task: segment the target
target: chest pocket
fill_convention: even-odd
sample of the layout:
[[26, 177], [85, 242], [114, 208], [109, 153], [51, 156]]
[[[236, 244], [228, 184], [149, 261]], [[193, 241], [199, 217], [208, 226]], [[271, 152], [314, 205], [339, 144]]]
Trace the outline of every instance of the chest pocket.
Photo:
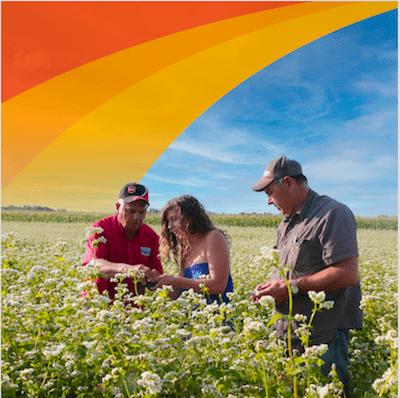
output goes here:
[[141, 247], [140, 250], [141, 248], [141, 253], [143, 256], [150, 257], [151, 252], [151, 248], [145, 247]]
[[311, 258], [310, 260], [310, 243], [308, 240], [304, 240], [300, 242], [291, 242], [290, 246], [288, 258], [288, 264], [294, 267], [296, 274], [304, 274], [310, 271]]
[[289, 255], [290, 263], [294, 268], [297, 277], [298, 276], [310, 273], [315, 273], [321, 269], [325, 268], [325, 266], [321, 259], [321, 247], [316, 241], [304, 239], [300, 242], [296, 242], [292, 244]]

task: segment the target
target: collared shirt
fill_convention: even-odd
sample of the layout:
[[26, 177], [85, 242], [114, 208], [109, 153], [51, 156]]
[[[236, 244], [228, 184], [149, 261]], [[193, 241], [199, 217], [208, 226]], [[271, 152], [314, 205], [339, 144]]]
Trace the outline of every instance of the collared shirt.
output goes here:
[[[143, 264], [152, 269], [155, 269], [162, 274], [163, 270], [159, 256], [159, 237], [155, 231], [145, 224], [142, 224], [136, 235], [129, 239], [119, 220], [118, 215], [114, 215], [95, 222], [92, 227], [99, 227], [103, 228], [104, 232], [96, 237], [102, 236], [106, 238], [106, 243], [99, 242], [96, 252], [96, 258], [101, 258], [116, 263], [123, 263], [131, 265]], [[112, 301], [115, 296], [115, 288], [118, 284], [104, 278], [97, 278], [96, 283], [101, 294], [105, 290], [107, 290]], [[92, 245], [94, 237], [92, 236], [87, 243], [83, 265], [86, 265], [90, 260], [94, 258], [94, 249]], [[122, 281], [128, 285], [129, 292], [135, 293], [134, 282], [132, 278], [127, 278]]]
[[[305, 275], [314, 274], [345, 259], [358, 255], [356, 232], [356, 222], [353, 214], [348, 207], [326, 196], [321, 196], [310, 189], [307, 199], [300, 210], [296, 213], [285, 217], [280, 224], [277, 231], [277, 247], [280, 252], [280, 264], [289, 266], [293, 268], [287, 276], [290, 280]], [[362, 329], [362, 312], [359, 307], [361, 296], [361, 291], [359, 283], [355, 285], [343, 288], [337, 291], [326, 294], [326, 300], [333, 300], [335, 303], [333, 308], [316, 314], [312, 324], [314, 329], [311, 336], [312, 344], [327, 343], [335, 338], [337, 329]], [[297, 313], [306, 315], [309, 321], [314, 306], [306, 293], [293, 296], [293, 316]], [[284, 338], [287, 328], [286, 321], [280, 320], [275, 325], [279, 337]], [[277, 310], [284, 314], [288, 314], [288, 302], [278, 304]], [[275, 269], [272, 274], [271, 279], [280, 279], [284, 277], [278, 275], [279, 270]], [[294, 334], [293, 339], [294, 346], [301, 344]], [[294, 329], [298, 326], [294, 324]]]

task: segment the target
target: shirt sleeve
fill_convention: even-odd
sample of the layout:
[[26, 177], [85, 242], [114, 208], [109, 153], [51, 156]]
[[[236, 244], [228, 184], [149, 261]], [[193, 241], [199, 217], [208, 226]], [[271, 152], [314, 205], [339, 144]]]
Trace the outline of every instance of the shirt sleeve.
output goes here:
[[[96, 234], [89, 237], [86, 243], [86, 247], [85, 254], [83, 262], [83, 266], [87, 265], [95, 256], [95, 249], [93, 246], [93, 240], [103, 236], [107, 241], [105, 242], [99, 242], [96, 251], [96, 258], [100, 258], [102, 259], [109, 260], [109, 244], [107, 238], [107, 234], [104, 230], [102, 234]], [[95, 223], [92, 227], [96, 227], [100, 226]]]
[[334, 208], [327, 213], [325, 222], [320, 234], [320, 240], [322, 248], [322, 258], [326, 265], [331, 265], [350, 257], [358, 256], [357, 239], [356, 235], [357, 225], [354, 215], [348, 207], [343, 205]]

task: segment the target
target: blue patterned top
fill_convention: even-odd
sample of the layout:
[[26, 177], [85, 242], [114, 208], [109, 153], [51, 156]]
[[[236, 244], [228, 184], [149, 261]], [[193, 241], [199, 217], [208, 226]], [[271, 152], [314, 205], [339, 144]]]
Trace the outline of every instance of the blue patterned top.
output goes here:
[[[184, 273], [183, 277], [193, 279], [202, 279], [201, 276], [204, 275], [209, 275], [209, 270], [208, 263], [199, 263], [191, 266], [186, 269]], [[216, 301], [221, 305], [221, 296], [223, 302], [227, 303], [231, 302], [227, 296], [227, 292], [233, 292], [233, 281], [231, 275], [229, 274], [227, 285], [224, 291], [221, 295], [207, 294], [206, 298], [208, 305]], [[181, 288], [182, 291], [189, 290], [187, 289]]]

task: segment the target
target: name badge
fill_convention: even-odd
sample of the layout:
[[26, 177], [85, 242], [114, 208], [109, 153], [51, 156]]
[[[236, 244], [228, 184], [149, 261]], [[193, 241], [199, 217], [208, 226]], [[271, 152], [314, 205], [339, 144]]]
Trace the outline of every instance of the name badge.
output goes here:
[[150, 256], [151, 250], [151, 248], [143, 247], [141, 247], [141, 254], [145, 256]]

